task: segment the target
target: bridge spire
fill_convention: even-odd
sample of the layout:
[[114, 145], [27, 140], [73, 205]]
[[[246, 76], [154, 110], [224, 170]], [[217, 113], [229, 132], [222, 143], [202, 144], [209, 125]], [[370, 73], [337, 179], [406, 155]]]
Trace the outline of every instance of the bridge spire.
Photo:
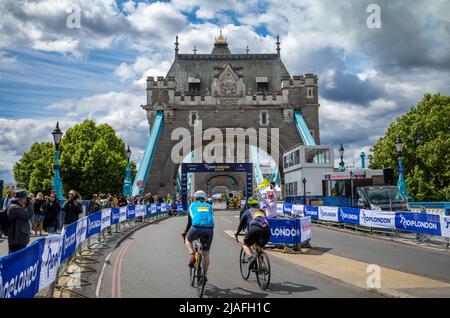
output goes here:
[[279, 57], [280, 55], [280, 44], [281, 44], [279, 40], [279, 35], [277, 35], [277, 43], [276, 41], [277, 49], [277, 53]]
[[178, 34], [176, 37], [176, 42], [174, 43], [175, 45], [175, 54], [177, 57], [179, 49], [178, 46], [179, 45], [178, 40]]

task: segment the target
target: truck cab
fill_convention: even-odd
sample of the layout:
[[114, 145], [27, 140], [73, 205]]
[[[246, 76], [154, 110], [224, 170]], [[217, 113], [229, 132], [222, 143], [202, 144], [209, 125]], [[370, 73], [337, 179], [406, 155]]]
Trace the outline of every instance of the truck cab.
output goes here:
[[383, 186], [364, 186], [355, 188], [354, 207], [358, 208], [375, 210], [392, 211], [407, 211], [407, 198], [404, 197], [398, 188], [399, 187], [388, 185]]

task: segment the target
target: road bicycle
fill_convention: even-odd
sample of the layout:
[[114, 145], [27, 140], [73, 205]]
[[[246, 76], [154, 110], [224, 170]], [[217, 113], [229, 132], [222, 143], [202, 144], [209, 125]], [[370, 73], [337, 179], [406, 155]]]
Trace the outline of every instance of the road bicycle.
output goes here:
[[199, 238], [194, 241], [194, 255], [195, 259], [194, 266], [190, 268], [190, 280], [191, 286], [197, 288], [197, 293], [199, 298], [202, 298], [204, 292], [204, 288], [206, 283], [206, 277], [205, 273], [206, 263], [203, 254], [203, 239]]
[[[255, 273], [259, 287], [263, 290], [267, 289], [270, 283], [271, 272], [271, 268], [269, 258], [267, 254], [263, 251], [264, 250], [255, 243], [252, 247], [252, 254], [255, 261], [250, 264], [243, 247], [241, 248], [239, 262], [241, 275], [244, 280], [248, 280], [251, 272], [255, 272]], [[235, 235], [236, 241], [239, 243], [238, 237], [239, 236]]]

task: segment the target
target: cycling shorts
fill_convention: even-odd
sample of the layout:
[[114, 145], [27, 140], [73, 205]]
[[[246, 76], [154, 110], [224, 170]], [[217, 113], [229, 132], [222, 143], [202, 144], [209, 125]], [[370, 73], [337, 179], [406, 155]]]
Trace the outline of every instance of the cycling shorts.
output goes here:
[[192, 226], [189, 230], [186, 237], [189, 242], [192, 242], [197, 239], [200, 238], [203, 246], [203, 250], [208, 252], [210, 248], [212, 243], [213, 237], [214, 231], [213, 233], [213, 228], [205, 228]]

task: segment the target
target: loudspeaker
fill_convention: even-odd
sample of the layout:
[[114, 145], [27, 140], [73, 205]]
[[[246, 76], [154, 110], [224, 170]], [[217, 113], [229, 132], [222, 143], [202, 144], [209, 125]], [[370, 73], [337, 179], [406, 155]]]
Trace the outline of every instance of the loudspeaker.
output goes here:
[[383, 168], [384, 182], [384, 183], [389, 185], [393, 185], [395, 184], [394, 175], [394, 170], [391, 168], [385, 168], [384, 170]]

